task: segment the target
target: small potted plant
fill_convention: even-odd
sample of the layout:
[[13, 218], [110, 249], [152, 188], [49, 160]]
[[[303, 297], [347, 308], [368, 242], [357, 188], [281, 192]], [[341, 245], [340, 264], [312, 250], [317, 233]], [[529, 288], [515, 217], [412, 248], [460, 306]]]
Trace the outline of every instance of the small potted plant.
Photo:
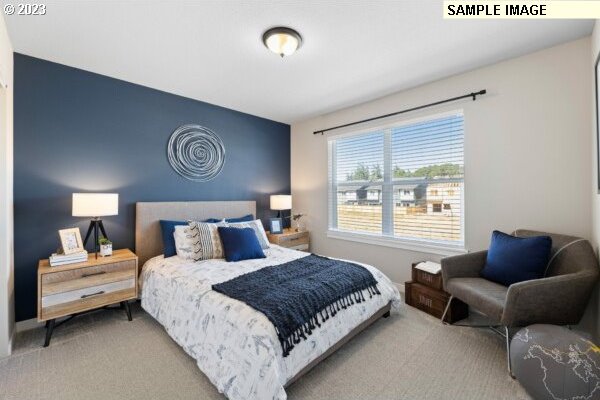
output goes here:
[[113, 252], [112, 246], [112, 242], [108, 239], [104, 237], [103, 237], [99, 239], [100, 251], [100, 255], [104, 257], [107, 256], [111, 256]]
[[302, 218], [307, 215], [306, 214], [300, 213], [296, 214], [293, 214], [292, 217], [293, 221], [295, 221], [296, 225], [295, 231], [297, 232], [301, 232], [305, 230], [306, 229], [304, 223], [302, 222]]

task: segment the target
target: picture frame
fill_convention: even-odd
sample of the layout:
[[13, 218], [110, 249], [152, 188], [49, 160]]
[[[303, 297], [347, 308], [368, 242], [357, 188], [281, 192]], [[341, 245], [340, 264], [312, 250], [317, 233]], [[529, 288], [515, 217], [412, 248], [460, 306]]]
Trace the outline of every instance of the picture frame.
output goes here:
[[279, 234], [283, 233], [283, 219], [281, 218], [270, 218], [269, 221], [269, 229], [271, 234]]
[[600, 59], [600, 51], [596, 58], [594, 66], [595, 86], [595, 95], [596, 131], [596, 138], [597, 166], [597, 190], [600, 195], [600, 101], [599, 87], [600, 83], [599, 81], [600, 77], [600, 67], [599, 63]]
[[80, 228], [70, 228], [64, 229], [58, 231], [60, 239], [63, 252], [66, 255], [84, 251], [83, 243], [80, 232]]

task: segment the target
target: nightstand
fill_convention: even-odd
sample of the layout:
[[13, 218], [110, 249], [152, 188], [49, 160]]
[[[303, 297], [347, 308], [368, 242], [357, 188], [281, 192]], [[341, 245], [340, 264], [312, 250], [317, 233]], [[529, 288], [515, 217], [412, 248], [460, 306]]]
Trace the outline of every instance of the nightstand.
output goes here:
[[[117, 303], [125, 310], [129, 321], [132, 321], [128, 300], [137, 298], [138, 286], [138, 257], [128, 249], [114, 250], [113, 256], [95, 258], [94, 254], [90, 254], [87, 261], [73, 264], [51, 267], [47, 259], [38, 261], [38, 276], [37, 319], [41, 322], [46, 322], [46, 334], [44, 347], [48, 347], [54, 328], [79, 314]], [[68, 316], [70, 317], [56, 324], [56, 318]]]
[[280, 234], [271, 234], [270, 232], [266, 232], [270, 243], [276, 244], [280, 246], [297, 250], [304, 251], [309, 251], [310, 241], [310, 236], [308, 231], [297, 232], [292, 229], [286, 229]]

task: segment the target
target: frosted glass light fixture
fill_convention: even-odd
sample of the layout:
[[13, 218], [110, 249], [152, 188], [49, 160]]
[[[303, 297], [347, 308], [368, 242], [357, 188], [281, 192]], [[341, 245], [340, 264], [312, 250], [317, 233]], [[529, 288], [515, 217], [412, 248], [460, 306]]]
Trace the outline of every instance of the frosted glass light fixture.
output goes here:
[[284, 27], [277, 27], [267, 30], [263, 35], [263, 43], [268, 49], [282, 57], [291, 55], [299, 49], [302, 43], [302, 38], [298, 32], [290, 28]]

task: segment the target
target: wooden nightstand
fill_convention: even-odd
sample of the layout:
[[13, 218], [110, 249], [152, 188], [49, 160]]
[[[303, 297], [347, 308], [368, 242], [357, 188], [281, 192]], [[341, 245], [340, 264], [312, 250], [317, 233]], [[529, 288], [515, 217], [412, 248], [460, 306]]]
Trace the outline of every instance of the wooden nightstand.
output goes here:
[[297, 250], [304, 251], [309, 251], [310, 241], [310, 236], [308, 231], [297, 232], [292, 229], [285, 229], [283, 233], [279, 234], [271, 234], [270, 232], [266, 232], [270, 243], [276, 244], [280, 246]]
[[38, 308], [37, 317], [40, 322], [46, 321], [46, 334], [44, 347], [48, 346], [55, 327], [67, 320], [56, 323], [56, 319], [65, 316], [70, 316], [69, 320], [78, 314], [117, 303], [126, 311], [128, 319], [132, 321], [128, 300], [137, 298], [138, 288], [138, 257], [131, 251], [127, 249], [115, 250], [112, 256], [95, 258], [94, 254], [90, 254], [86, 262], [50, 267], [49, 260], [40, 260], [38, 266]]

